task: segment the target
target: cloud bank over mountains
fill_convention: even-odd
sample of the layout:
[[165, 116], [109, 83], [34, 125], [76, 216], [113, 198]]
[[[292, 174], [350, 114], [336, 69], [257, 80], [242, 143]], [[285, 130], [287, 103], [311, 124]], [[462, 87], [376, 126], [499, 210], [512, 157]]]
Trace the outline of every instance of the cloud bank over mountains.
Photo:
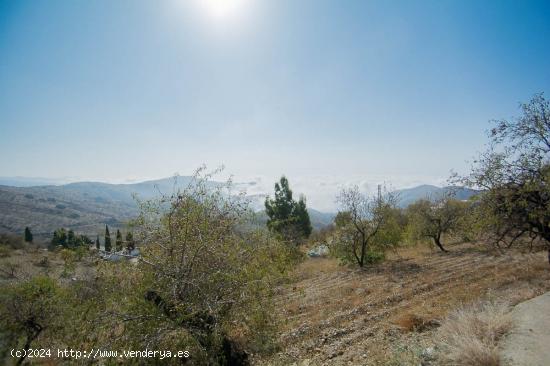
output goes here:
[[[342, 188], [357, 185], [363, 191], [367, 193], [375, 193], [379, 184], [385, 185], [388, 190], [394, 190], [408, 188], [426, 184], [438, 186], [446, 185], [446, 178], [433, 176], [410, 176], [398, 175], [392, 176], [370, 175], [359, 175], [347, 176], [319, 175], [287, 176], [296, 199], [303, 194], [306, 198], [309, 207], [325, 212], [336, 212], [338, 208], [335, 197]], [[254, 175], [256, 176], [234, 176], [235, 189], [239, 191], [246, 191], [247, 196], [251, 197], [254, 208], [261, 209], [263, 200], [266, 195], [273, 195], [275, 183], [281, 176]], [[51, 185], [58, 185], [83, 181], [76, 178], [37, 178], [15, 177], [0, 177], [0, 185], [23, 187]], [[149, 180], [133, 178], [129, 180], [105, 182], [113, 184], [134, 184]], [[224, 181], [224, 176], [214, 176], [215, 180]]]
[[[296, 198], [301, 194], [306, 195], [308, 206], [320, 211], [327, 212], [337, 212], [338, 206], [335, 201], [339, 191], [343, 188], [355, 185], [359, 186], [361, 190], [367, 193], [375, 193], [379, 184], [385, 185], [389, 191], [400, 189], [409, 188], [425, 184], [439, 186], [446, 185], [447, 177], [423, 176], [375, 176], [359, 175], [343, 177], [338, 176], [320, 175], [313, 175], [309, 176], [288, 176], [291, 188]], [[246, 189], [247, 195], [252, 196], [269, 194], [273, 196], [274, 184], [279, 177], [256, 176], [245, 179], [234, 178], [239, 188]]]

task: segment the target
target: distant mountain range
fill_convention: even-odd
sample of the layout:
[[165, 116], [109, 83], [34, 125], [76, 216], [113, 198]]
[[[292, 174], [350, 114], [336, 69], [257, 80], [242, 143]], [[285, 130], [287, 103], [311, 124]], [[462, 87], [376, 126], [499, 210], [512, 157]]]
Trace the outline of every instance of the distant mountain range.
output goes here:
[[[31, 228], [36, 237], [49, 238], [55, 229], [61, 227], [70, 228], [79, 233], [94, 236], [103, 231], [106, 224], [115, 228], [124, 227], [126, 223], [137, 215], [138, 211], [134, 196], [144, 199], [150, 199], [163, 194], [170, 194], [176, 189], [184, 188], [192, 181], [192, 177], [182, 176], [175, 178], [169, 178], [130, 184], [114, 184], [95, 182], [82, 182], [59, 185], [46, 185], [28, 186], [33, 181], [25, 180], [16, 181], [11, 180], [9, 185], [0, 185], [0, 232], [21, 233], [27, 225]], [[309, 209], [311, 221], [314, 227], [318, 228], [331, 224], [335, 214], [321, 212], [313, 209]], [[256, 211], [263, 210], [265, 195], [257, 194], [248, 196], [251, 208]], [[238, 191], [247, 188], [251, 183], [236, 183], [234, 188]], [[258, 218], [260, 222], [266, 219], [262, 211]], [[212, 187], [222, 183], [214, 182], [208, 182]]]
[[421, 199], [428, 199], [432, 200], [437, 199], [447, 194], [452, 193], [454, 197], [459, 200], [466, 200], [480, 192], [477, 190], [471, 189], [464, 187], [453, 186], [441, 187], [430, 185], [422, 185], [411, 188], [393, 191], [397, 194], [398, 206], [404, 208], [413, 203]]
[[46, 178], [32, 177], [0, 177], [0, 185], [19, 187], [44, 186], [42, 185], [58, 185], [67, 183], [67, 180]]
[[[117, 228], [124, 228], [126, 222], [136, 216], [137, 208], [134, 195], [142, 199], [150, 199], [163, 194], [170, 194], [176, 189], [185, 187], [192, 181], [191, 177], [181, 176], [176, 179], [169, 178], [130, 184], [115, 184], [92, 182], [82, 182], [59, 185], [47, 185], [27, 186], [33, 182], [22, 178], [19, 182], [12, 180], [10, 185], [0, 185], [0, 232], [21, 233], [27, 225], [31, 228], [36, 237], [49, 238], [54, 230], [60, 227], [71, 228], [77, 232], [93, 236], [103, 232], [105, 224]], [[397, 191], [399, 198], [399, 206], [404, 207], [421, 198], [437, 198], [452, 188], [424, 185]], [[331, 224], [335, 214], [324, 212], [309, 208], [310, 219], [314, 228], [319, 228]], [[263, 211], [264, 193], [247, 196], [251, 203], [251, 208], [259, 213], [258, 219], [261, 223], [267, 219]], [[474, 190], [460, 187], [456, 190], [458, 199], [467, 199], [478, 192]], [[236, 190], [242, 190], [255, 183], [235, 183]], [[209, 182], [213, 187], [221, 183]]]

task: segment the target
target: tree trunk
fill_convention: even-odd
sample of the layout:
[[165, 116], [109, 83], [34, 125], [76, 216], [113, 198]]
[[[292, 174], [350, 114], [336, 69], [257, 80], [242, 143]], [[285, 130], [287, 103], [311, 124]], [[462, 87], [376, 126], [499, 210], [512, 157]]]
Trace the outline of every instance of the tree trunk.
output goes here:
[[364, 265], [364, 260], [365, 254], [364, 247], [361, 252], [360, 259], [358, 260], [358, 264], [361, 269]]
[[[206, 311], [195, 313], [192, 317], [188, 317], [183, 321], [179, 320], [178, 324], [188, 329], [200, 329], [199, 333], [190, 332], [193, 337], [197, 340], [200, 345], [210, 351], [218, 351], [221, 358], [221, 364], [229, 366], [245, 366], [250, 365], [247, 353], [239, 347], [237, 343], [228, 338], [224, 334], [221, 349], [209, 349], [211, 346], [210, 337], [213, 333], [213, 328], [215, 324], [215, 318]], [[166, 302], [155, 290], [148, 290], [145, 295], [145, 299], [153, 303], [170, 319], [177, 320], [177, 314], [172, 306]]]
[[548, 253], [548, 262], [550, 265], [550, 232], [546, 231], [545, 231], [540, 234], [540, 235], [546, 242], [547, 249]]
[[365, 258], [367, 247], [367, 242], [365, 238], [365, 236], [362, 232], [361, 237], [362, 235], [361, 244], [361, 257], [359, 262], [359, 266], [362, 268], [364, 265]]
[[28, 333], [27, 336], [25, 344], [23, 348], [25, 350], [24, 354], [20, 357], [16, 363], [16, 365], [21, 365], [25, 360], [27, 356], [27, 352], [29, 349], [33, 340], [36, 339], [41, 332], [42, 328], [38, 326], [39, 328], [35, 330], [35, 332], [31, 334], [32, 333]]
[[440, 237], [438, 236], [434, 237], [433, 237], [435, 244], [439, 247], [441, 251], [445, 252], [449, 252], [442, 246], [441, 240], [440, 242]]

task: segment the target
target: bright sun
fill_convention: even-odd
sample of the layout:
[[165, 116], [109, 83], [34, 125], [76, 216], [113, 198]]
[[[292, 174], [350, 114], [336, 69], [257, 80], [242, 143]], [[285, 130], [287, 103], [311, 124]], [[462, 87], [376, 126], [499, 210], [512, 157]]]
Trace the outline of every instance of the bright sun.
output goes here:
[[248, 7], [249, 0], [196, 0], [198, 5], [209, 17], [213, 18], [218, 21], [234, 21], [241, 17]]

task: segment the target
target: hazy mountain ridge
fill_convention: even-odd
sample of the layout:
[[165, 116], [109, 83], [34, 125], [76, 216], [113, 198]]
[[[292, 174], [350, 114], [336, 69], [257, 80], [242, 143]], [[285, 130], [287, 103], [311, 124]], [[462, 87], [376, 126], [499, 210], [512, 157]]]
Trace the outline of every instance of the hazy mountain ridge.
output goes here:
[[49, 185], [57, 185], [66, 184], [68, 181], [61, 179], [50, 178], [30, 177], [0, 177], [0, 186], [5, 185], [3, 186], [24, 187], [42, 186]]
[[[31, 227], [34, 234], [38, 237], [49, 238], [55, 229], [61, 227], [70, 228], [80, 233], [94, 236], [103, 231], [105, 224], [115, 227], [122, 227], [138, 213], [135, 197], [142, 199], [150, 199], [163, 194], [170, 194], [179, 189], [184, 189], [192, 181], [193, 177], [183, 176], [176, 179], [170, 178], [127, 184], [114, 184], [98, 182], [80, 182], [61, 185], [52, 185], [24, 187], [19, 187], [0, 185], [0, 232], [21, 233], [27, 225]], [[310, 209], [310, 214], [313, 226], [317, 228], [330, 224], [335, 215]], [[250, 206], [254, 211], [262, 211], [266, 194], [255, 194], [246, 197], [250, 202]], [[235, 193], [245, 189], [251, 183], [234, 183]], [[213, 187], [223, 183], [217, 182], [208, 182]], [[264, 214], [260, 212], [258, 220], [264, 220]]]
[[[78, 232], [93, 236], [102, 232], [105, 224], [115, 227], [122, 227], [138, 213], [134, 196], [143, 199], [150, 199], [163, 194], [172, 194], [175, 190], [184, 188], [192, 181], [193, 177], [181, 176], [175, 180], [171, 178], [126, 184], [114, 184], [95, 182], [80, 182], [61, 185], [53, 185], [26, 187], [0, 186], [0, 232], [21, 233], [25, 226], [30, 226], [37, 237], [49, 237], [56, 228], [63, 227], [70, 228]], [[400, 207], [405, 207], [416, 200], [429, 197], [436, 198], [453, 188], [427, 185], [422, 186], [394, 191], [398, 194]], [[310, 207], [308, 209], [313, 228], [320, 228], [332, 223], [335, 213], [323, 212]], [[258, 213], [258, 222], [264, 222], [267, 218], [263, 211], [266, 194], [254, 194], [247, 196], [251, 208]], [[458, 199], [467, 199], [479, 191], [458, 187], [456, 191]], [[235, 183], [235, 192], [244, 190], [252, 183]], [[220, 182], [208, 182], [212, 186], [220, 185]]]
[[27, 226], [31, 227], [36, 237], [45, 236], [49, 237], [56, 228], [63, 227], [70, 228], [89, 235], [97, 234], [104, 223], [114, 226], [121, 226], [123, 222], [132, 218], [136, 212], [136, 206], [122, 201], [101, 199], [100, 195], [95, 197], [64, 189], [58, 186], [28, 187], [14, 187], [0, 186], [0, 230], [5, 232], [20, 233]]
[[404, 208], [418, 200], [423, 199], [431, 199], [431, 200], [439, 198], [448, 193], [453, 193], [454, 197], [459, 200], [466, 200], [480, 192], [480, 191], [464, 187], [454, 186], [439, 187], [431, 185], [421, 185], [412, 188], [402, 189], [394, 191], [398, 199], [398, 206]]

